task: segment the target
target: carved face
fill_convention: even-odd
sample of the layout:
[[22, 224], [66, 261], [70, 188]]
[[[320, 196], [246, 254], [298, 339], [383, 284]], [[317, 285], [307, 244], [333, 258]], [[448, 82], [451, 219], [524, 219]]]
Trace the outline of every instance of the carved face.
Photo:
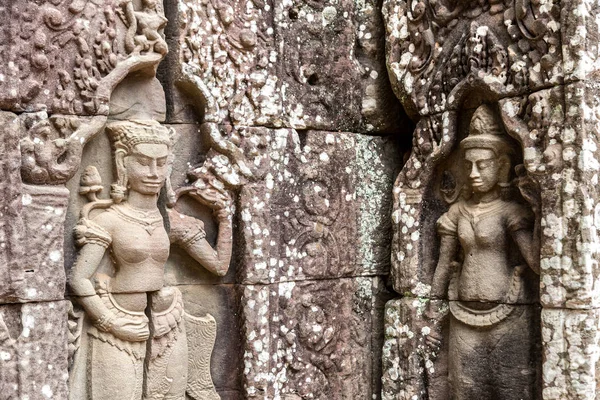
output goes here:
[[464, 160], [465, 171], [467, 174], [469, 182], [474, 193], [486, 193], [495, 188], [500, 181], [501, 171], [504, 167], [503, 163], [492, 150], [480, 148], [470, 148], [465, 151]]
[[124, 158], [124, 164], [127, 174], [129, 189], [147, 195], [158, 194], [165, 182], [168, 168], [167, 161], [169, 150], [166, 144], [156, 144], [142, 143], [135, 146], [132, 152]]

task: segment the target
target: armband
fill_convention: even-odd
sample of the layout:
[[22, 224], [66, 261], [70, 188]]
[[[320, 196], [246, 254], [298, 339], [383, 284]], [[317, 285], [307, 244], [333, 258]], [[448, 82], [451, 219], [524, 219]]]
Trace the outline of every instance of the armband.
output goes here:
[[181, 246], [185, 248], [191, 247], [197, 241], [206, 237], [206, 235], [204, 231], [198, 227], [198, 228], [195, 232], [193, 231], [187, 231], [184, 236], [181, 240]]
[[74, 230], [77, 245], [82, 246], [89, 244], [97, 244], [105, 248], [109, 246], [112, 241], [110, 234], [98, 224], [87, 218], [81, 218], [76, 226]]

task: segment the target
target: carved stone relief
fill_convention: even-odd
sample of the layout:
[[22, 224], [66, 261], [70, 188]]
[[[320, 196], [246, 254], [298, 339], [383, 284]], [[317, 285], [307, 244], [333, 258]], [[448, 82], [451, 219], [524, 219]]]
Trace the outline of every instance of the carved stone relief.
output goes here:
[[[0, 345], [2, 397], [66, 398], [67, 355], [71, 366], [71, 399], [96, 391], [100, 398], [130, 397], [255, 398], [283, 399], [392, 398], [592, 398], [596, 391], [598, 351], [598, 176], [598, 30], [595, 5], [586, 1], [518, 1], [463, 2], [414, 0], [356, 1], [116, 0], [12, 0], [0, 6], [0, 120], [1, 124], [0, 235]], [[361, 135], [404, 132], [412, 128], [401, 107], [415, 122], [412, 146], [401, 172], [396, 171], [402, 154], [394, 140]], [[67, 289], [74, 308], [64, 301], [67, 276], [74, 286]], [[148, 209], [139, 211], [141, 197]]]
[[[70, 378], [70, 395], [72, 399], [92, 397], [163, 398], [189, 396], [199, 399], [218, 398], [210, 374], [210, 358], [216, 335], [216, 321], [209, 315], [195, 317], [185, 312], [181, 290], [164, 286], [164, 265], [169, 255], [170, 242], [185, 250], [205, 268], [216, 275], [226, 275], [231, 255], [231, 197], [227, 190], [201, 179], [175, 190], [171, 185], [169, 173], [173, 162], [174, 131], [151, 119], [137, 119], [127, 112], [127, 91], [118, 91], [110, 102], [119, 105], [130, 120], [109, 120], [106, 129], [114, 150], [114, 165], [117, 179], [110, 187], [110, 201], [97, 198], [103, 187], [99, 173], [94, 166], [87, 167], [81, 177], [80, 194], [87, 196], [90, 202], [82, 207], [80, 220], [75, 228], [77, 243], [81, 249], [72, 273], [70, 284], [73, 295], [85, 312], [74, 323], [80, 325]], [[215, 250], [207, 241], [202, 221], [177, 211], [177, 199], [185, 195], [214, 210], [218, 225], [218, 234]], [[165, 184], [168, 202], [166, 223], [158, 208], [158, 195]], [[110, 252], [110, 260], [104, 255]], [[169, 231], [164, 230], [167, 222]]]
[[461, 96], [449, 96], [455, 90], [459, 90], [465, 80], [473, 81], [483, 79], [501, 95], [513, 95], [541, 89], [545, 86], [563, 83], [559, 5], [553, 2], [537, 3], [527, 1], [511, 2], [494, 1], [486, 2], [445, 2], [392, 0], [384, 2], [383, 11], [387, 26], [387, 42], [388, 66], [393, 87], [409, 113], [416, 116], [438, 113], [461, 104], [456, 102]]
[[[531, 399], [538, 398], [539, 332], [539, 318], [535, 307], [527, 306], [537, 299], [537, 275], [539, 271], [539, 235], [534, 226], [536, 218], [529, 205], [511, 188], [512, 160], [514, 152], [497, 114], [490, 106], [482, 105], [473, 113], [468, 136], [459, 143], [464, 171], [463, 184], [454, 189], [461, 192], [447, 212], [438, 219], [437, 227], [441, 240], [439, 257], [432, 283], [431, 296], [449, 299], [448, 372], [450, 397], [459, 399], [496, 397], [509, 399], [517, 397]], [[531, 193], [525, 178], [519, 177], [515, 183], [525, 198], [533, 202], [533, 207], [539, 207], [535, 192]], [[432, 331], [428, 339], [436, 345], [436, 335]]]
[[[347, 1], [341, 3], [305, 1], [286, 2], [278, 1], [259, 1], [199, 2], [180, 0], [169, 17], [180, 22], [171, 32], [170, 41], [178, 53], [170, 56], [177, 73], [173, 80], [176, 87], [202, 101], [206, 108], [205, 120], [244, 126], [265, 126], [331, 130], [332, 128], [360, 132], [392, 132], [406, 120], [396, 101], [389, 101], [393, 96], [386, 78], [387, 73], [382, 62], [384, 55], [381, 18], [375, 0], [359, 3]], [[180, 110], [174, 110], [176, 118], [181, 118]]]
[[82, 115], [107, 114], [111, 90], [130, 70], [155, 66], [168, 50], [160, 34], [166, 22], [163, 15], [162, 3], [150, 0], [112, 0], [103, 2], [70, 0], [36, 2], [11, 1], [4, 10], [4, 21], [8, 22], [5, 33], [11, 40], [3, 41], [2, 61], [7, 67], [0, 82], [0, 103], [5, 110], [24, 111], [37, 111], [45, 109], [53, 114]]
[[[525, 171], [515, 141], [508, 136], [498, 113], [491, 105], [482, 105], [475, 110], [461, 112], [459, 132], [465, 132], [460, 145], [436, 170], [434, 185], [439, 194], [426, 197], [428, 212], [426, 223], [437, 226], [440, 243], [438, 253], [431, 246], [421, 249], [422, 274], [429, 276], [431, 285], [413, 281], [413, 293], [425, 297], [390, 301], [386, 308], [386, 340], [384, 355], [384, 398], [392, 398], [399, 393], [433, 399], [458, 398], [539, 398], [541, 354], [540, 319], [537, 305], [539, 286], [539, 188]], [[422, 235], [436, 235], [430, 228], [421, 230]], [[409, 283], [403, 273], [400, 282]]]
[[[597, 67], [597, 24], [592, 22], [594, 13], [584, 2], [548, 3], [508, 2], [469, 3], [407, 2], [393, 0], [384, 2], [388, 66], [393, 87], [406, 110], [416, 121], [412, 152], [396, 182], [394, 214], [395, 232], [392, 255], [392, 274], [395, 291], [408, 297], [389, 302], [386, 317], [388, 335], [384, 349], [384, 397], [430, 398], [448, 392], [446, 375], [451, 374], [452, 350], [449, 340], [437, 351], [425, 351], [421, 344], [429, 341], [436, 330], [450, 337], [452, 327], [439, 322], [451, 317], [442, 300], [436, 300], [431, 286], [439, 254], [444, 255], [448, 251], [429, 244], [435, 237], [434, 225], [444, 209], [445, 200], [456, 200], [458, 177], [440, 167], [450, 160], [464, 135], [458, 127], [469, 117], [464, 110], [473, 110], [483, 103], [498, 105], [498, 112], [508, 135], [517, 140], [523, 159], [517, 173], [524, 189], [522, 194], [537, 216], [539, 241], [539, 302], [541, 306], [541, 338], [534, 340], [544, 356], [540, 381], [543, 398], [559, 399], [592, 398], [596, 392], [596, 357], [593, 342], [598, 339], [589, 329], [577, 334], [573, 327], [585, 322], [596, 326], [597, 290], [593, 283], [598, 279], [595, 258], [597, 238], [594, 212], [597, 195], [598, 148], [593, 126], [597, 125], [594, 73]], [[570, 384], [559, 377], [580, 374], [586, 384]], [[580, 363], [576, 354], [589, 354], [588, 361]], [[536, 337], [532, 326], [528, 338], [521, 338], [522, 343]], [[435, 186], [442, 194], [431, 194]], [[523, 354], [514, 348], [512, 354]]]
[[[245, 284], [242, 299], [244, 318], [243, 330], [246, 340], [244, 382], [247, 396], [251, 398], [296, 398], [333, 399], [371, 397], [379, 392], [379, 341], [383, 302], [388, 297], [384, 282], [378, 275], [387, 271], [387, 242], [385, 238], [389, 233], [389, 223], [384, 216], [389, 206], [384, 193], [391, 188], [391, 179], [399, 162], [397, 148], [392, 142], [376, 138], [356, 137], [350, 134], [309, 131], [301, 135], [290, 130], [275, 130], [270, 134], [269, 151], [271, 162], [263, 181], [247, 185], [241, 191], [241, 229], [245, 244], [241, 273]], [[338, 165], [345, 165], [343, 170], [331, 168]]]
[[[3, 154], [8, 156], [3, 168], [3, 182], [2, 211], [10, 217], [2, 220], [2, 266], [7, 268], [1, 295], [3, 303], [20, 302], [24, 305], [3, 306], [7, 311], [3, 316], [3, 344], [10, 348], [4, 375], [19, 378], [6, 384], [11, 388], [6, 398], [67, 398], [67, 346], [82, 337], [76, 326], [67, 325], [67, 302], [63, 301], [65, 294], [65, 281], [63, 233], [69, 194], [63, 184], [78, 170], [84, 145], [104, 128], [109, 110], [108, 103], [113, 90], [126, 76], [135, 71], [152, 76], [157, 65], [167, 51], [161, 31], [166, 22], [159, 3], [130, 1], [120, 2], [69, 1], [36, 2], [14, 1], [2, 9], [4, 23], [1, 61], [4, 67], [0, 82], [0, 102], [3, 109], [24, 112], [18, 115], [3, 113]], [[97, 190], [97, 183], [91, 187], [90, 195]]]

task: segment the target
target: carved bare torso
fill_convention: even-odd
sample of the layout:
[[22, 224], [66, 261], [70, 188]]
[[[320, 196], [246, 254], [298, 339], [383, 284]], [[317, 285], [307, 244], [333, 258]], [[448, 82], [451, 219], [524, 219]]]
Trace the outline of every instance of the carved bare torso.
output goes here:
[[136, 12], [135, 15], [137, 19], [138, 23], [138, 33], [143, 34], [150, 31], [156, 32], [164, 27], [167, 23], [167, 19], [161, 15], [157, 13], [145, 12]]
[[97, 222], [109, 232], [112, 238], [110, 252], [115, 268], [114, 276], [111, 282], [111, 291], [123, 306], [133, 311], [143, 311], [146, 304], [146, 292], [157, 291], [163, 287], [164, 281], [164, 267], [169, 255], [170, 241], [163, 225], [163, 219], [158, 210], [145, 214], [126, 204], [112, 205], [108, 210], [97, 217]]
[[456, 218], [457, 235], [462, 249], [464, 258], [458, 278], [458, 296], [461, 301], [485, 301], [494, 303], [505, 301], [512, 277], [514, 268], [521, 260], [518, 249], [512, 239], [511, 232], [529, 227], [531, 220], [528, 212], [518, 203], [504, 201], [499, 199], [486, 203], [479, 203], [459, 202], [449, 217]]

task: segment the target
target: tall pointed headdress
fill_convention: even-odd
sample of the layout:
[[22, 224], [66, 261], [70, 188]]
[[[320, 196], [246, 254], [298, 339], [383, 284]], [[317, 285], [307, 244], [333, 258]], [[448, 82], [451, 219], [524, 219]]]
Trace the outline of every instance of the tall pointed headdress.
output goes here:
[[503, 124], [500, 118], [490, 105], [482, 104], [474, 113], [470, 124], [469, 135], [461, 141], [460, 146], [461, 150], [476, 148], [490, 149], [497, 155], [512, 155], [514, 151], [509, 140]]

